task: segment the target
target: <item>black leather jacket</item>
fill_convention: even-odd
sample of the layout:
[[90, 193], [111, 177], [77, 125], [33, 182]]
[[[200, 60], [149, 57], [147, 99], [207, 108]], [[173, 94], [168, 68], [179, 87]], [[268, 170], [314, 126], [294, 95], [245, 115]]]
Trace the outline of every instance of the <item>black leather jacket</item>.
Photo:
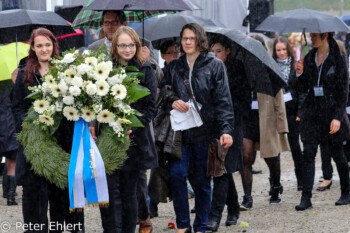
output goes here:
[[[213, 53], [201, 53], [196, 60], [192, 71], [191, 84], [193, 91], [193, 93], [198, 103], [202, 104], [201, 112], [208, 129], [208, 133], [203, 126], [190, 129], [183, 131], [183, 143], [197, 143], [213, 137], [219, 138], [223, 134], [228, 134], [233, 135], [234, 116], [231, 98], [226, 71], [224, 64], [221, 60], [217, 59]], [[186, 55], [184, 55], [178, 59], [173, 60], [169, 65], [169, 68], [164, 77], [161, 83], [161, 88], [165, 85], [171, 85], [179, 98], [186, 102], [191, 98], [188, 93], [184, 81], [184, 75], [189, 75], [189, 67], [187, 62]], [[173, 102], [169, 101], [169, 106], [171, 106]]]

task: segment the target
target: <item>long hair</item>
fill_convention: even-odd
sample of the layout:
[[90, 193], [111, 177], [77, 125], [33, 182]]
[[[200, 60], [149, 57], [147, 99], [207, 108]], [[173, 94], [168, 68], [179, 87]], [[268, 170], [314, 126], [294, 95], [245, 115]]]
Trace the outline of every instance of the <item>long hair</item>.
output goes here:
[[273, 51], [272, 56], [276, 61], [278, 57], [276, 51], [276, 47], [277, 43], [281, 43], [285, 44], [287, 51], [288, 56], [290, 56], [292, 60], [291, 61], [292, 65], [294, 62], [294, 58], [292, 49], [289, 43], [287, 38], [283, 36], [280, 36], [274, 40], [273, 47]]
[[142, 56], [141, 49], [141, 43], [139, 37], [136, 32], [135, 30], [130, 27], [126, 26], [120, 26], [113, 36], [110, 54], [114, 59], [114, 60], [118, 62], [120, 58], [119, 54], [118, 53], [118, 48], [117, 48], [119, 37], [122, 33], [125, 33], [130, 36], [132, 40], [136, 45], [136, 52], [135, 56], [139, 62], [143, 65], [146, 61], [146, 59]]
[[51, 53], [51, 58], [57, 58], [59, 55], [58, 44], [56, 39], [51, 31], [45, 28], [38, 28], [34, 30], [33, 30], [31, 34], [29, 42], [30, 42], [30, 45], [29, 54], [26, 61], [26, 65], [24, 69], [24, 82], [28, 85], [32, 83], [33, 81], [35, 71], [39, 70], [40, 66], [40, 64], [37, 57], [35, 52], [33, 51], [34, 45], [34, 39], [38, 36], [43, 36], [45, 37], [52, 42], [53, 46], [52, 55]]
[[197, 48], [200, 52], [208, 52], [209, 50], [207, 36], [205, 31], [203, 28], [203, 27], [196, 23], [190, 23], [185, 25], [184, 25], [181, 31], [180, 36], [182, 38], [184, 30], [187, 29], [188, 29], [194, 32], [196, 36]]

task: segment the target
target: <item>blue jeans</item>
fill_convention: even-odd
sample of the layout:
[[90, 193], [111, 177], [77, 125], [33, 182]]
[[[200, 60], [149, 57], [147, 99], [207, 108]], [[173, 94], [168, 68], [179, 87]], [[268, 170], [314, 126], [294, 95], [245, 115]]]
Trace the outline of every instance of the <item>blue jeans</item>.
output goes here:
[[181, 229], [190, 227], [190, 218], [186, 179], [188, 176], [188, 169], [191, 162], [191, 166], [193, 175], [193, 187], [195, 194], [196, 217], [193, 226], [195, 232], [205, 232], [211, 207], [211, 188], [210, 184], [211, 178], [206, 176], [208, 147], [208, 142], [203, 142], [192, 144], [186, 144], [182, 145], [182, 160], [171, 160], [169, 164], [170, 166], [170, 177], [173, 202], [176, 218], [177, 228]]

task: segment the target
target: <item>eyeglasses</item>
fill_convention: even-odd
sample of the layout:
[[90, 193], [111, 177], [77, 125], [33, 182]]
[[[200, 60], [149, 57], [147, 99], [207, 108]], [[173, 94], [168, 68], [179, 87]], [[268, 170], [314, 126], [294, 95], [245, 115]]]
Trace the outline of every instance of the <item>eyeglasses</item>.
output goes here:
[[127, 48], [131, 49], [135, 49], [136, 48], [136, 44], [134, 43], [128, 45], [124, 44], [117, 44], [117, 47], [120, 49], [125, 50]]
[[109, 26], [110, 25], [115, 26], [119, 24], [121, 22], [118, 20], [115, 20], [111, 21], [104, 21], [101, 23], [105, 26]]
[[187, 42], [189, 40], [191, 42], [193, 42], [197, 39], [194, 37], [183, 37], [180, 39], [184, 42]]

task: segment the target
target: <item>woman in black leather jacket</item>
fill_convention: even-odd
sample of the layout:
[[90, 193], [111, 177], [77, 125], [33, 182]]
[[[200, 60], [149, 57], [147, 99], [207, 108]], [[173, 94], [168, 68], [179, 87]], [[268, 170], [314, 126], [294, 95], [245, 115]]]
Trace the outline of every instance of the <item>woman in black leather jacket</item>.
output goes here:
[[206, 176], [209, 138], [220, 138], [220, 143], [227, 148], [232, 145], [232, 139], [234, 119], [233, 110], [226, 72], [223, 62], [216, 58], [213, 53], [208, 53], [207, 37], [203, 28], [199, 24], [192, 23], [184, 26], [181, 32], [181, 44], [185, 54], [179, 58], [170, 63], [169, 68], [162, 81], [161, 86], [167, 85], [171, 85], [180, 99], [173, 102], [168, 102], [168, 110], [173, 109], [182, 112], [186, 112], [190, 109], [187, 103], [190, 99], [190, 96], [185, 85], [184, 80], [185, 76], [189, 77], [191, 88], [194, 96], [197, 102], [202, 105], [201, 110], [205, 126], [195, 127], [182, 131], [183, 135], [182, 140], [182, 160], [169, 160], [171, 189], [177, 225], [177, 233], [190, 232], [190, 220], [186, 181], [190, 162], [194, 178], [193, 185], [195, 196], [196, 217], [193, 226], [195, 232], [205, 232], [209, 215], [211, 195], [210, 178]]

